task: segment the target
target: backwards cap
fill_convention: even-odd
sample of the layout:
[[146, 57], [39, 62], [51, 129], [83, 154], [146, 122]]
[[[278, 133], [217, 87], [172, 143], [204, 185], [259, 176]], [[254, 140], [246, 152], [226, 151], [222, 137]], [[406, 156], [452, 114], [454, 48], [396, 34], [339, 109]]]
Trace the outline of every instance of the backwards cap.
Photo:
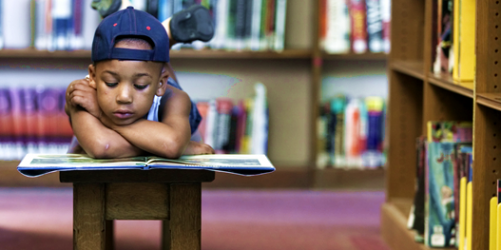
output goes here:
[[[166, 31], [162, 24], [153, 16], [147, 12], [135, 10], [132, 6], [125, 9], [114, 13], [103, 19], [97, 28], [94, 37], [92, 47], [92, 53], [91, 57], [93, 62], [112, 59], [127, 60], [152, 61], [159, 62], [169, 62], [169, 39]], [[119, 48], [114, 48], [116, 41], [121, 37], [146, 39], [145, 40], [152, 42], [153, 50], [142, 50]]]

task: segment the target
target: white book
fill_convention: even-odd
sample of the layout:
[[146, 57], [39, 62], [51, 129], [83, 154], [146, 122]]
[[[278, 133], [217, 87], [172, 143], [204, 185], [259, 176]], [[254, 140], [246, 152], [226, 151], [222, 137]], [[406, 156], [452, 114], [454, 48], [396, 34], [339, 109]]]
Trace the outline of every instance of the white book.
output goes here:
[[381, 17], [382, 19], [383, 26], [383, 50], [387, 53], [391, 52], [390, 51], [390, 39], [389, 35], [387, 36], [384, 35], [386, 33], [390, 34], [389, 33], [390, 24], [391, 18], [391, 0], [380, 0]]
[[221, 49], [225, 48], [227, 37], [228, 13], [229, 15], [229, 0], [218, 0], [217, 4], [217, 8], [216, 10], [217, 12], [216, 17], [217, 15], [217, 20], [215, 30], [215, 35], [213, 39], [212, 46], [213, 48], [217, 49]]
[[256, 93], [252, 114], [252, 121], [251, 154], [267, 154], [268, 129], [268, 122], [266, 92], [266, 87], [262, 83], [258, 83], [254, 86]]
[[274, 44], [274, 50], [279, 51], [283, 51], [284, 47], [285, 26], [286, 18], [286, 10], [287, 0], [277, 0], [276, 13], [275, 31]]
[[327, 28], [325, 41], [323, 43], [324, 50], [328, 53], [348, 53], [350, 49], [350, 21], [349, 17], [348, 8], [346, 1], [332, 0], [327, 0], [326, 27]]
[[46, 25], [46, 10], [47, 0], [37, 0], [35, 6], [35, 17], [36, 21], [35, 26], [35, 35], [34, 44], [36, 49], [39, 50], [46, 50], [48, 49], [47, 44], [47, 38], [48, 40]]
[[131, 0], [132, 5], [134, 8], [135, 9], [139, 10], [146, 11], [146, 0]]
[[101, 18], [98, 13], [98, 12], [94, 10], [91, 8], [91, 4], [92, 0], [84, 0], [83, 11], [82, 10], [83, 22], [82, 32], [83, 36], [83, 48], [87, 50], [91, 50], [92, 46], [92, 43], [95, 31], [101, 20]]
[[[2, 10], [3, 0], [0, 0], [0, 49], [4, 48], [3, 47], [4, 42], [3, 41], [3, 29], [2, 31], [3, 24], [1, 16], [2, 16]], [[1, 152], [0, 155], [0, 159], [3, 159], [1, 155]]]
[[215, 135], [217, 116], [216, 100], [212, 100], [210, 101], [209, 102], [209, 107], [207, 116], [206, 127], [204, 142], [212, 147], [216, 146], [215, 145]]
[[17, 49], [28, 48], [30, 45], [30, 0], [2, 0], [2, 13], [0, 13], [1, 22], [3, 25], [2, 30], [3, 28], [4, 48], [13, 49]]

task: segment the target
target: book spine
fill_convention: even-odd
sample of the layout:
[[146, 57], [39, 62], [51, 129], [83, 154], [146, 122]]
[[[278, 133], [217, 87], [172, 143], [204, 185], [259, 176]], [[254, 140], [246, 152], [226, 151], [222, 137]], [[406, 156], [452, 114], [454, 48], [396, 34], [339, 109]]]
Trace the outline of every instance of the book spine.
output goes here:
[[275, 23], [276, 5], [276, 1], [278, 0], [268, 0], [268, 9], [267, 13], [268, 15], [267, 20], [266, 37], [264, 50], [269, 50], [273, 48], [273, 45], [275, 33]]
[[383, 43], [382, 39], [383, 35], [383, 27], [380, 6], [380, 0], [366, 0], [367, 14], [367, 25], [368, 43], [370, 52], [379, 53], [383, 51]]
[[259, 41], [258, 50], [264, 50], [266, 47], [266, 36], [268, 24], [268, 20], [269, 16], [268, 14], [269, 8], [268, 10], [269, 5], [268, 2], [274, 0], [262, 0], [261, 11], [261, 18], [259, 34]]
[[346, 107], [345, 116], [345, 142], [346, 162], [346, 166], [352, 168], [357, 167], [361, 167], [361, 163], [360, 154], [361, 156], [360, 147], [361, 149], [360, 140], [360, 126], [361, 128], [360, 119], [360, 103], [358, 99], [351, 99], [348, 103]]
[[334, 141], [333, 154], [331, 157], [333, 160], [333, 164], [335, 168], [344, 167], [346, 162], [345, 159], [345, 148], [344, 144], [345, 140], [344, 137], [345, 131], [344, 133], [345, 127], [345, 116], [346, 98], [342, 95], [331, 100], [331, 112], [334, 117], [335, 121], [334, 134]]
[[216, 100], [217, 111], [218, 115], [217, 117], [216, 128], [217, 132], [216, 133], [214, 145], [214, 150], [218, 153], [224, 154], [229, 153], [228, 149], [229, 139], [231, 120], [231, 112], [233, 105], [231, 100], [220, 98]]
[[[36, 1], [34, 0], [30, 0], [30, 46], [32, 49], [35, 45], [36, 21], [35, 22], [36, 14]], [[0, 16], [2, 15], [0, 11]], [[1, 12], [1, 8], [0, 10]]]
[[254, 100], [252, 125], [251, 150], [251, 154], [267, 154], [268, 130], [268, 107], [266, 98], [267, 92], [266, 87], [261, 83], [257, 83], [254, 87], [256, 94]]
[[230, 7], [229, 9], [230, 0], [218, 0], [217, 5], [217, 11], [216, 15], [217, 17], [215, 35], [212, 46], [217, 49], [221, 49], [225, 48], [229, 26], [229, 13]]
[[209, 104], [208, 102], [204, 102], [200, 101], [196, 103], [197, 108], [202, 118], [202, 119], [197, 130], [203, 140], [206, 136], [207, 121], [209, 108]]
[[12, 133], [13, 128], [12, 109], [13, 105], [12, 104], [12, 99], [8, 88], [0, 88], [0, 160], [12, 160]]
[[230, 16], [230, 23], [232, 23], [232, 19], [233, 19], [234, 25], [234, 31], [235, 49], [240, 50], [244, 49], [245, 42], [244, 37], [245, 39], [245, 28], [246, 12], [245, 10], [246, 4], [245, 0], [231, 0], [232, 5], [232, 9], [231, 13], [235, 16]]
[[350, 7], [349, 5], [350, 13], [351, 27], [352, 35], [351, 33], [352, 51], [355, 53], [365, 53], [367, 50], [367, 40], [366, 17], [366, 7], [365, 0], [350, 0]]
[[253, 118], [254, 100], [255, 99], [250, 98], [246, 98], [248, 99], [245, 99], [245, 107], [246, 117], [245, 132], [242, 141], [241, 153], [244, 154], [249, 154], [251, 153], [251, 149], [252, 143], [251, 139], [253, 135], [253, 128], [252, 128], [254, 116]]
[[330, 118], [330, 110], [328, 107], [328, 102], [319, 107], [319, 115], [317, 119], [317, 155], [316, 164], [317, 168], [322, 169], [329, 165], [329, 158], [328, 152], [331, 148], [328, 142], [329, 138], [328, 129], [328, 115]]
[[146, 11], [147, 1], [148, 0], [130, 0], [134, 8], [135, 9], [143, 11]]
[[253, 10], [254, 1], [256, 1], [257, 0], [246, 0], [245, 3], [245, 17], [244, 34], [244, 38], [245, 46], [244, 44], [245, 49], [250, 49], [251, 47], [252, 26]]
[[326, 30], [326, 37], [323, 46], [326, 52], [334, 54], [341, 53], [345, 53], [349, 52], [350, 48], [350, 19], [347, 2], [345, 1], [330, 0], [326, 0], [326, 22], [325, 26]]
[[[3, 47], [10, 49], [19, 49], [28, 48], [30, 45], [30, 0], [18, 0], [14, 1], [2, 1], [2, 12], [0, 18], [2, 18], [2, 22], [4, 25], [2, 26], [3, 40]], [[6, 25], [11, 24], [13, 25]]]
[[237, 137], [237, 130], [238, 124], [239, 110], [238, 106], [233, 106], [231, 112], [230, 121], [229, 132], [229, 136], [227, 145], [224, 146], [223, 149], [230, 153], [236, 153]]
[[246, 126], [246, 116], [245, 105], [243, 100], [239, 100], [237, 107], [238, 111], [237, 123], [236, 136], [236, 143], [235, 141], [236, 147], [236, 152], [240, 154], [242, 153], [243, 144], [243, 140], [245, 132]]
[[31, 87], [26, 87], [21, 90], [21, 105], [23, 121], [25, 131], [23, 133], [25, 137], [26, 153], [38, 153], [37, 130], [38, 119], [37, 115], [38, 113], [37, 106], [37, 101], [36, 99], [37, 95], [35, 89]]
[[163, 22], [164, 21], [170, 17], [172, 16], [172, 3], [171, 5], [172, 0], [158, 0], [158, 17], [159, 21]]
[[251, 50], [259, 50], [259, 42], [260, 34], [261, 20], [262, 22], [261, 15], [261, 8], [263, 0], [253, 0], [252, 20], [251, 27]]
[[277, 0], [276, 12], [275, 31], [274, 50], [278, 51], [282, 51], [284, 50], [285, 28], [286, 16], [287, 0]]
[[3, 28], [3, 15], [4, 17], [3, 10], [3, 0], [0, 0], [0, 49], [3, 49], [4, 45]]
[[95, 31], [101, 19], [97, 11], [94, 10], [90, 7], [93, 0], [83, 0], [83, 6], [82, 16], [83, 14], [82, 23], [83, 23], [82, 27], [83, 45], [83, 49], [90, 50], [91, 50], [92, 47], [92, 43]]
[[475, 46], [475, 22], [476, 18], [475, 9], [476, 8], [475, 1], [469, 0], [462, 0], [460, 7], [460, 38], [459, 44], [460, 48], [458, 58], [459, 56], [458, 69], [459, 70], [457, 79], [460, 85], [473, 89], [473, 83], [475, 72], [476, 63]]
[[216, 101], [212, 99], [209, 103], [209, 107], [207, 115], [206, 132], [204, 139], [205, 143], [209, 145], [215, 149], [215, 134], [217, 118], [217, 114]]
[[54, 42], [56, 50], [66, 50], [68, 47], [68, 41], [67, 37], [68, 29], [71, 29], [69, 24], [71, 17], [72, 8], [71, 7], [71, 0], [53, 0], [52, 10], [51, 13], [53, 20]]
[[381, 7], [381, 11], [383, 30], [383, 48], [386, 53], [390, 53], [390, 49], [391, 45], [390, 40], [390, 36], [391, 30], [390, 32], [391, 11], [391, 0], [380, 0]]
[[159, 0], [148, 0], [147, 3], [146, 8], [147, 12], [157, 18], [158, 18], [158, 8]]
[[13, 131], [12, 129], [13, 135], [15, 148], [14, 155], [14, 159], [22, 159], [25, 154], [25, 140], [24, 133], [26, 129], [26, 125], [24, 122], [24, 118], [22, 108], [22, 89], [17, 87], [10, 88], [10, 95], [12, 99], [12, 111]]
[[84, 7], [83, 4], [84, 0], [74, 0], [73, 3], [73, 14], [74, 34], [72, 42], [72, 49], [75, 50], [79, 50], [83, 49], [84, 44], [83, 31], [83, 11]]

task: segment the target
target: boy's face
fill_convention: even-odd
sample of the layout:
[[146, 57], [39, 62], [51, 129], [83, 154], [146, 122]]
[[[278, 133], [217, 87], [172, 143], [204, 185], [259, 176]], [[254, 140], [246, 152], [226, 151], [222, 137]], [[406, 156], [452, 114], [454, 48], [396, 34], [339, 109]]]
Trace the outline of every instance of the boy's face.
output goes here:
[[[155, 95], [162, 96], [165, 92], [168, 75], [167, 71], [163, 70], [163, 64], [149, 61], [106, 60], [97, 63], [95, 67], [92, 65], [89, 66], [89, 75], [91, 79], [91, 84], [94, 84], [97, 92], [97, 102], [103, 113], [116, 125], [127, 125], [132, 123], [141, 118], [148, 113], [153, 101]], [[116, 47], [136, 49], [144, 49], [142, 48], [137, 48], [137, 45], [123, 44], [118, 43]]]

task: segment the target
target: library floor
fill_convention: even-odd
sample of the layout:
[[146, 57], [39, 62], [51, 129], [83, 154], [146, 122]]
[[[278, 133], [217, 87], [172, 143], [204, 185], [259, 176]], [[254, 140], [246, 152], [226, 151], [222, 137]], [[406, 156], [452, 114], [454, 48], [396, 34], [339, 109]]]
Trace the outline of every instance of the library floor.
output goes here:
[[[271, 250], [277, 249], [360, 250], [389, 250], [380, 236], [379, 222], [380, 207], [384, 200], [384, 192], [341, 192], [319, 191], [243, 191], [203, 190], [202, 233], [202, 250], [256, 249]], [[4, 250], [19, 249], [50, 249], [55, 250], [72, 248], [72, 190], [68, 188], [0, 188], [0, 248]], [[160, 223], [156, 221], [117, 221], [116, 226], [116, 250], [125, 250], [160, 249]]]

